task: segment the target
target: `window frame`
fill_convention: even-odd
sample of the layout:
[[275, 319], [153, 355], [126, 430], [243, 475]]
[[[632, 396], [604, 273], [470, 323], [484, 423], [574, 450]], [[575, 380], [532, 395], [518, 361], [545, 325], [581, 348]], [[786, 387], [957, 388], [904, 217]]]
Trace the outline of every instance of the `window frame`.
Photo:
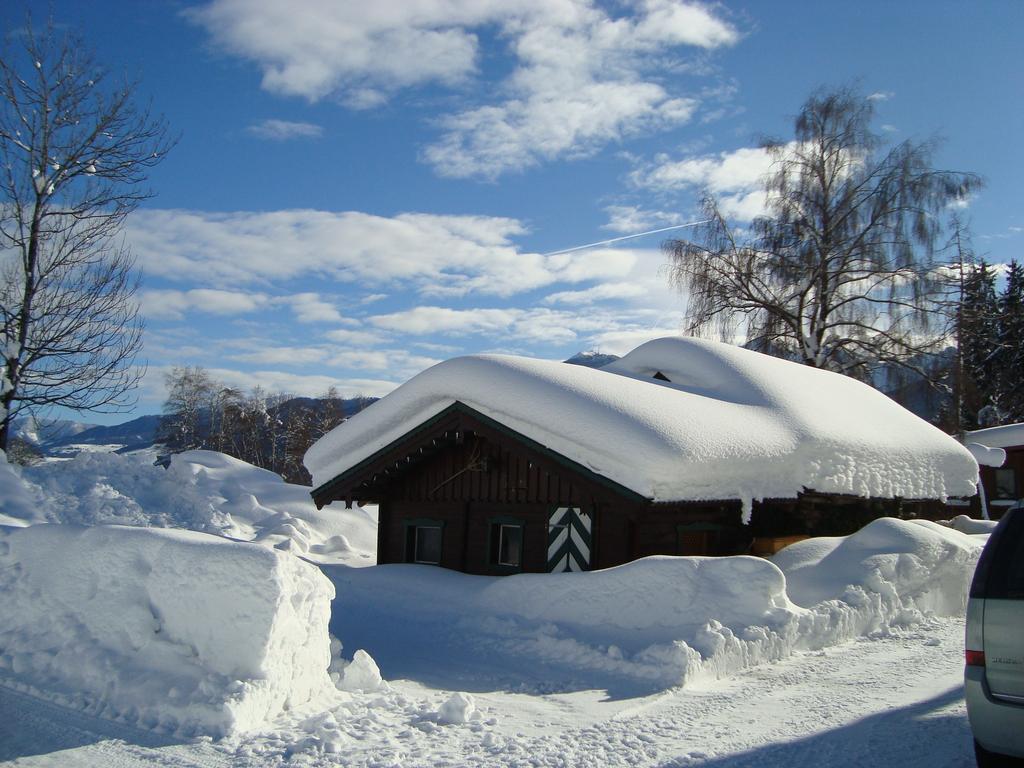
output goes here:
[[[445, 521], [437, 519], [421, 518], [403, 520], [405, 537], [404, 546], [404, 562], [412, 564], [419, 564], [440, 566], [444, 558], [444, 533]], [[440, 540], [437, 561], [417, 559], [419, 538], [419, 529], [438, 529]]]
[[[1017, 499], [1017, 481], [1016, 472], [1013, 467], [993, 468], [993, 500], [1005, 501]], [[1009, 493], [1006, 495], [1000, 492], [1000, 486], [1004, 484], [1007, 477], [1009, 478]], [[999, 479], [1004, 478], [1003, 484]]]
[[[490, 573], [501, 574], [523, 573], [523, 565], [525, 560], [526, 542], [526, 522], [523, 518], [508, 516], [493, 516], [487, 519], [488, 531], [487, 565]], [[501, 551], [501, 535], [503, 527], [518, 528], [520, 533], [519, 564], [500, 563]]]

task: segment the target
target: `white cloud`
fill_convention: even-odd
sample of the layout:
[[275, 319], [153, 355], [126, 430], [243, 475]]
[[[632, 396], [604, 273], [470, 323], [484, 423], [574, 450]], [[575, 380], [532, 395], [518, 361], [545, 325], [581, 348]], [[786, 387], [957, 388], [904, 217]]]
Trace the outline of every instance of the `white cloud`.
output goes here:
[[440, 120], [445, 135], [425, 150], [424, 157], [441, 175], [457, 177], [478, 176], [493, 179], [505, 172], [522, 170], [556, 158], [586, 157], [612, 141], [689, 122], [700, 104], [696, 99], [671, 93], [646, 73], [669, 48], [685, 44], [711, 48], [736, 42], [737, 33], [702, 6], [673, 2], [647, 2], [634, 17], [613, 18], [589, 4], [577, 3], [572, 14], [550, 17], [545, 14], [525, 17], [514, 28], [513, 48], [519, 64], [505, 84], [504, 100], [464, 110]]
[[505, 172], [522, 170], [559, 157], [581, 158], [591, 155], [608, 143], [630, 136], [687, 122], [698, 107], [693, 99], [671, 98], [659, 84], [638, 82], [596, 82], [582, 81], [564, 90], [553, 87], [538, 90], [499, 105], [475, 108], [443, 120], [446, 135], [425, 150], [423, 156], [442, 176], [495, 178]]
[[660, 190], [675, 190], [694, 186], [705, 187], [716, 194], [746, 191], [758, 185], [771, 168], [772, 159], [764, 148], [741, 148], [734, 151], [683, 159], [674, 161], [663, 155], [658, 157], [652, 166], [634, 171], [631, 175], [632, 182], [639, 187]]
[[142, 313], [148, 318], [179, 320], [184, 318], [187, 314], [195, 312], [226, 316], [244, 314], [254, 311], [267, 304], [269, 299], [266, 294], [210, 289], [174, 290], [143, 290], [139, 296]]
[[398, 89], [429, 84], [459, 85], [478, 75], [480, 32], [506, 43], [515, 63], [507, 78], [487, 89], [494, 99], [439, 118], [443, 134], [423, 155], [442, 175], [495, 177], [507, 171], [523, 169], [554, 158], [583, 156], [630, 135], [685, 123], [692, 118], [698, 103], [692, 98], [667, 91], [653, 73], [664, 71], [675, 49], [684, 46], [711, 49], [736, 43], [740, 34], [709, 5], [681, 0], [644, 0], [622, 7], [615, 17], [592, 0], [420, 0], [414, 3], [370, 3], [305, 0], [301, 13], [275, 0], [216, 0], [185, 14], [205, 29], [223, 50], [255, 62], [262, 69], [264, 89], [313, 101], [331, 96], [356, 109], [377, 107]]
[[304, 0], [300, 9], [277, 0], [218, 0], [185, 12], [188, 17], [202, 26], [224, 50], [257, 63], [263, 72], [263, 89], [315, 101], [331, 94], [359, 103], [376, 102], [370, 94], [432, 82], [456, 83], [476, 70], [477, 39], [470, 28], [497, 20], [500, 3], [472, 0], [426, 0], [415, 3], [369, 3], [332, 0]]
[[544, 302], [549, 304], [556, 303], [567, 304], [588, 305], [598, 301], [639, 297], [645, 294], [647, 290], [644, 286], [634, 283], [603, 283], [581, 291], [566, 291], [554, 293], [545, 297]]
[[645, 210], [635, 206], [612, 205], [603, 209], [609, 214], [609, 221], [602, 228], [623, 233], [636, 233], [656, 228], [678, 224], [683, 222], [683, 217], [680, 213], [654, 210]]
[[417, 335], [438, 333], [448, 335], [455, 335], [507, 331], [516, 320], [523, 314], [523, 310], [511, 308], [503, 309], [457, 309], [435, 306], [421, 306], [409, 310], [374, 316], [369, 319], [372, 324], [388, 330]]
[[244, 345], [255, 347], [250, 351], [237, 353], [226, 356], [230, 360], [264, 366], [283, 366], [291, 368], [306, 366], [314, 366], [319, 369], [330, 368], [382, 372], [399, 379], [405, 379], [438, 362], [436, 358], [413, 354], [405, 349], [379, 348], [375, 349], [350, 349], [340, 350], [330, 345], [303, 347], [269, 346], [246, 341]]
[[272, 347], [263, 347], [252, 352], [240, 353], [227, 356], [232, 360], [262, 365], [305, 365], [319, 363], [325, 360], [328, 354], [324, 349], [314, 348]]
[[384, 339], [383, 335], [369, 331], [344, 329], [334, 329], [323, 334], [324, 338], [341, 344], [357, 346], [368, 346], [383, 343]]
[[539, 307], [525, 308], [478, 308], [462, 309], [428, 306], [373, 317], [369, 319], [374, 324], [392, 331], [412, 335], [438, 335], [457, 338], [468, 336], [486, 337], [492, 345], [526, 343], [563, 345], [577, 343], [588, 337], [596, 338], [612, 331], [635, 327], [636, 323], [649, 324], [650, 318], [660, 314], [649, 310], [620, 308], [580, 313]]
[[762, 182], [772, 169], [772, 158], [766, 149], [749, 147], [710, 155], [695, 156], [673, 161], [667, 154], [656, 157], [654, 162], [636, 169], [630, 175], [630, 181], [636, 188], [665, 192], [671, 192], [694, 188], [705, 190], [718, 199], [722, 212], [731, 218], [747, 222], [765, 211], [766, 197]]
[[339, 311], [333, 304], [323, 301], [317, 293], [305, 292], [275, 299], [275, 302], [289, 305], [292, 309], [298, 322], [303, 323], [318, 323], [322, 324], [333, 323], [342, 323], [344, 319]]
[[876, 91], [867, 96], [868, 100], [877, 102], [891, 100], [895, 95], [895, 93], [891, 91]]
[[322, 127], [318, 125], [304, 122], [294, 122], [275, 119], [266, 119], [249, 125], [246, 130], [257, 137], [274, 141], [284, 141], [303, 138], [318, 138], [322, 136]]
[[146, 209], [132, 214], [127, 225], [127, 237], [144, 271], [174, 281], [188, 281], [216, 285], [275, 283], [298, 277], [322, 277], [367, 287], [400, 285], [417, 288], [426, 295], [461, 295], [479, 293], [507, 296], [556, 283], [618, 278], [629, 271], [634, 260], [628, 250], [591, 251], [551, 256], [520, 251], [511, 239], [526, 232], [522, 224], [514, 219], [482, 216], [450, 216], [408, 213], [389, 218], [357, 212], [332, 212], [309, 210], [219, 213]]
[[331, 354], [327, 364], [340, 368], [366, 370], [390, 373], [404, 379], [439, 362], [437, 358], [411, 354], [407, 350], [385, 349], [376, 349], [372, 350], [348, 350]]

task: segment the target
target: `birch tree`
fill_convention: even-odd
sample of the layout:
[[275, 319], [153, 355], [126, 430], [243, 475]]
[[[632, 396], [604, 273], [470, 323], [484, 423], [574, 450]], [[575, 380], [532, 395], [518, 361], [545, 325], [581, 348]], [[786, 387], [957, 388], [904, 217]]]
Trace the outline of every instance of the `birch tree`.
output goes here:
[[932, 284], [936, 265], [934, 246], [943, 226], [943, 214], [951, 204], [965, 200], [981, 183], [976, 175], [932, 168], [935, 143], [906, 141], [887, 148], [872, 130], [873, 106], [870, 100], [846, 88], [813, 94], [795, 118], [793, 140], [764, 142], [773, 166], [764, 181], [766, 212], [743, 230], [730, 221], [712, 196], [703, 199], [704, 222], [691, 240], [670, 240], [663, 245], [670, 259], [670, 281], [687, 296], [686, 331], [696, 334], [715, 329], [726, 339], [743, 338], [752, 348], [865, 379], [883, 362], [926, 371], [919, 363], [943, 342]]

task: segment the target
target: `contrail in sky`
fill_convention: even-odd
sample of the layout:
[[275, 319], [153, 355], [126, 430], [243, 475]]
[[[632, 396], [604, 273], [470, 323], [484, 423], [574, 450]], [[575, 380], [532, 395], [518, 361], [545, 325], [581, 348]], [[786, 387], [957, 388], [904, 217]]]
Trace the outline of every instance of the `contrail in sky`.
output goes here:
[[543, 256], [552, 256], [576, 251], [594, 247], [607, 245], [626, 240], [669, 231], [684, 228], [696, 226], [711, 221], [711, 219], [704, 220], [666, 227], [619, 237], [583, 245], [576, 246], [543, 254]]

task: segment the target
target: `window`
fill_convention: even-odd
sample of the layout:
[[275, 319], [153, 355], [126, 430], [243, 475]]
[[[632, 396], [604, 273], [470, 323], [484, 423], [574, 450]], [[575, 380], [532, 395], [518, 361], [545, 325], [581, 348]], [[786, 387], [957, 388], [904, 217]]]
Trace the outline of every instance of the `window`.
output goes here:
[[494, 571], [501, 573], [516, 572], [522, 570], [523, 558], [524, 524], [522, 520], [514, 518], [498, 518], [490, 520], [489, 545], [489, 562]]
[[421, 523], [419, 524], [407, 524], [406, 535], [406, 562], [438, 565], [441, 561], [443, 537], [443, 527], [437, 523]]
[[522, 527], [517, 525], [501, 524], [498, 527], [498, 542], [496, 564], [500, 565], [517, 567], [521, 566], [522, 544]]
[[1016, 499], [1016, 493], [1015, 472], [1013, 468], [994, 469], [995, 483], [995, 488], [994, 499]]

